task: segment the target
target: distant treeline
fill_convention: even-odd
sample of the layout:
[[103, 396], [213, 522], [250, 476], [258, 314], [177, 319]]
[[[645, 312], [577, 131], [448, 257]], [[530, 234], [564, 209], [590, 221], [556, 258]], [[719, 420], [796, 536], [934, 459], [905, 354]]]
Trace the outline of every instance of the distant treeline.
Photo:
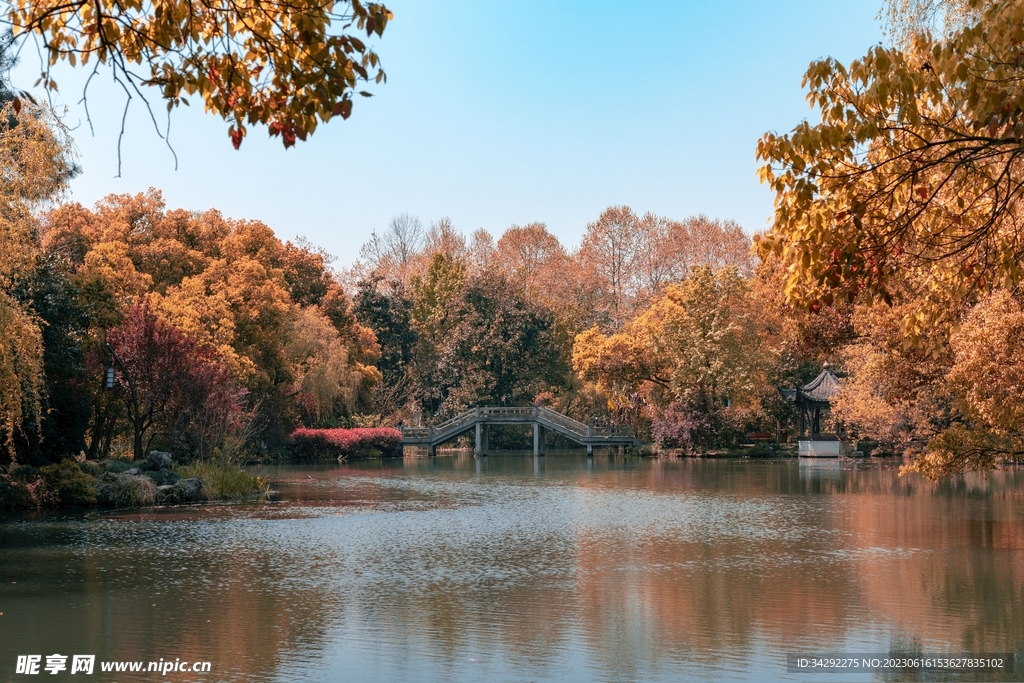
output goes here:
[[[327, 254], [302, 240], [283, 242], [262, 222], [224, 218], [218, 211], [167, 210], [159, 192], [109, 196], [90, 208], [62, 201], [64, 188], [75, 167], [67, 134], [46, 110], [26, 103], [16, 116], [9, 104], [0, 115], [0, 162], [5, 172], [0, 208], [0, 464], [42, 465], [75, 456], [95, 460], [167, 450], [180, 462], [277, 457], [297, 429], [368, 428], [442, 420], [475, 405], [545, 405], [592, 424], [626, 424], [665, 452], [698, 453], [739, 444], [746, 434], [792, 424], [793, 412], [777, 388], [805, 383], [829, 360], [845, 379], [831, 418], [851, 435], [879, 440], [881, 451], [916, 457], [921, 470], [937, 475], [1014, 459], [1021, 453], [1019, 381], [1023, 365], [1024, 309], [1019, 288], [1007, 288], [961, 300], [946, 312], [956, 323], [924, 344], [906, 337], [903, 322], [926, 293], [907, 288], [892, 305], [822, 297], [803, 309], [787, 303], [785, 292], [804, 275], [766, 251], [755, 261], [751, 238], [735, 223], [698, 216], [677, 220], [611, 206], [589, 223], [579, 247], [567, 248], [540, 223], [511, 227], [496, 237], [481, 229], [467, 237], [443, 218], [428, 226], [404, 213], [370, 238], [352, 267], [336, 273]], [[113, 388], [103, 386], [112, 366]]]

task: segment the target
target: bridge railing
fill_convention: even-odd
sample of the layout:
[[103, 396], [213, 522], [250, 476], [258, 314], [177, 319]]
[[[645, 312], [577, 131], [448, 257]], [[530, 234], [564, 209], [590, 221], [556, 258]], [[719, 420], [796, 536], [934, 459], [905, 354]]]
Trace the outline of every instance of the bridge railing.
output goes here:
[[480, 407], [472, 408], [432, 427], [402, 427], [403, 438], [422, 439], [432, 439], [454, 429], [479, 420], [510, 418], [542, 419], [582, 439], [621, 437], [632, 437], [631, 428], [625, 426], [595, 427], [584, 423], [547, 408], [530, 406], [532, 407]]
[[617, 436], [628, 437], [632, 437], [632, 431], [630, 427], [626, 426], [614, 426], [610, 427], [592, 427], [592, 436], [599, 437], [613, 437]]
[[449, 430], [476, 420], [476, 409], [471, 409], [438, 424], [428, 427], [402, 427], [401, 431], [404, 438], [411, 438], [420, 439], [431, 438], [435, 435], [443, 433]]
[[476, 416], [475, 409], [470, 409], [432, 427], [433, 433], [440, 433], [475, 420]]
[[491, 417], [496, 418], [521, 417], [531, 417], [535, 415], [535, 407], [481, 407], [476, 409], [481, 418]]
[[537, 407], [538, 416], [582, 438], [587, 437], [591, 435], [591, 429], [588, 425], [545, 407]]

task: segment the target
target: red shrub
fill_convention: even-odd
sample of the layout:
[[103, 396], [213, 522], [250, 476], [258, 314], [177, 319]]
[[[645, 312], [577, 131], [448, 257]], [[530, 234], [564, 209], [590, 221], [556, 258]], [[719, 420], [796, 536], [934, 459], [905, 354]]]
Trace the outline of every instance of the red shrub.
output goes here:
[[401, 455], [401, 431], [392, 428], [314, 429], [298, 428], [291, 435], [291, 448], [294, 458], [305, 463], [336, 458], [388, 457]]

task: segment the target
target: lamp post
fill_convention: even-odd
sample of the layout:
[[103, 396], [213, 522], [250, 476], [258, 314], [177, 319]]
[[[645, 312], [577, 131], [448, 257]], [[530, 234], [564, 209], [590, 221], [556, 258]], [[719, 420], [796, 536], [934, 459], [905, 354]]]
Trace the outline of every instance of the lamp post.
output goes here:
[[111, 363], [106, 369], [104, 380], [104, 389], [111, 390], [115, 385], [115, 363], [121, 370], [129, 386], [130, 392], [130, 402], [126, 400], [126, 404], [133, 427], [134, 436], [133, 449], [133, 459], [138, 460], [142, 458], [142, 428], [138, 405], [136, 390], [130, 374], [110, 343], [106, 341], [105, 345], [111, 355]]

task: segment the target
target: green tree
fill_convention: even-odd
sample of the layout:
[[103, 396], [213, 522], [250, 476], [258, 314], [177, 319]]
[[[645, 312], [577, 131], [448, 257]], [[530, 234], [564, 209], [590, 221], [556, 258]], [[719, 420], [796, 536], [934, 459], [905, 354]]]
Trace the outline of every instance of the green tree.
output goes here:
[[286, 322], [284, 352], [293, 380], [286, 392], [297, 398], [305, 423], [334, 426], [334, 419], [340, 415], [351, 415], [355, 411], [364, 375], [349, 362], [349, 351], [337, 329], [314, 306], [293, 310]]
[[435, 336], [442, 334], [454, 324], [449, 315], [449, 305], [461, 292], [467, 279], [467, 268], [464, 262], [444, 252], [436, 252], [423, 275], [414, 275], [410, 280], [410, 291], [413, 302], [412, 317], [422, 335]]
[[372, 399], [374, 412], [381, 415], [392, 415], [403, 407], [412, 385], [412, 372], [414, 368], [415, 354], [419, 344], [419, 335], [413, 324], [412, 311], [413, 304], [406, 294], [401, 281], [393, 280], [386, 283], [379, 275], [359, 282], [353, 309], [356, 319], [373, 331], [379, 344], [381, 353], [376, 365], [381, 374], [381, 380], [375, 388]]
[[527, 405], [533, 403], [538, 394], [568, 383], [569, 365], [564, 348], [555, 335], [553, 314], [526, 299], [501, 274], [486, 272], [471, 279], [458, 298], [450, 302], [448, 320], [454, 323], [438, 342], [436, 361], [420, 378], [420, 392], [430, 405], [444, 415], [454, 414], [474, 405]]
[[34, 410], [23, 421], [21, 438], [17, 439], [19, 461], [36, 465], [59, 461], [69, 455], [77, 455], [85, 450], [85, 435], [92, 413], [92, 389], [99, 384], [99, 373], [87, 373], [86, 356], [91, 321], [65, 263], [52, 254], [43, 254], [38, 259], [34, 271], [18, 289], [18, 296], [40, 323], [43, 358], [43, 390], [37, 415]]

